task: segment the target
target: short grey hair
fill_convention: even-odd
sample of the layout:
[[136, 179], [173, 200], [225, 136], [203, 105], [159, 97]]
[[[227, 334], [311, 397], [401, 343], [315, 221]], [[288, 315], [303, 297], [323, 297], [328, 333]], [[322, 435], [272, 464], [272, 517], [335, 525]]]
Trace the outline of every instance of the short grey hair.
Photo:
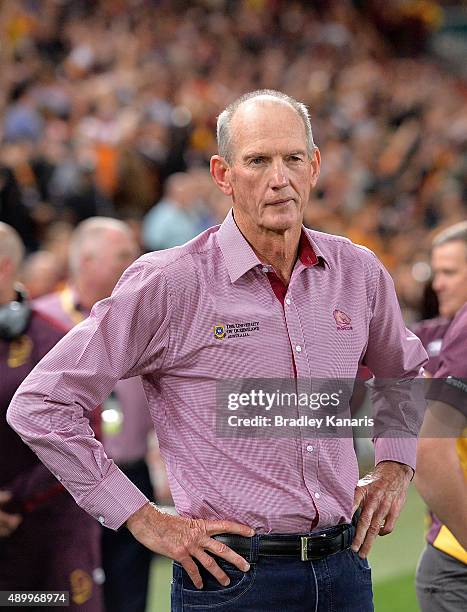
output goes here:
[[8, 259], [13, 263], [16, 269], [18, 269], [24, 257], [25, 250], [23, 242], [18, 232], [11, 226], [3, 222], [0, 222], [0, 259]]
[[69, 266], [72, 277], [79, 273], [80, 261], [83, 255], [98, 253], [102, 246], [99, 241], [103, 233], [109, 230], [115, 230], [126, 234], [133, 239], [133, 235], [129, 226], [124, 222], [113, 218], [96, 216], [87, 219], [81, 222], [72, 233], [69, 250]]
[[289, 105], [298, 115], [301, 119], [304, 125], [306, 136], [307, 152], [310, 158], [317, 147], [314, 142], [313, 137], [310, 116], [307, 107], [290, 96], [282, 92], [269, 89], [263, 89], [250, 92], [242, 95], [233, 102], [218, 116], [217, 123], [217, 142], [219, 155], [223, 157], [229, 164], [233, 162], [232, 155], [232, 145], [231, 122], [234, 115], [237, 110], [243, 103], [256, 98], [271, 98]]
[[450, 226], [437, 234], [435, 236], [432, 242], [432, 249], [443, 245], [451, 242], [458, 241], [463, 242], [467, 250], [467, 219], [466, 221], [462, 221]]

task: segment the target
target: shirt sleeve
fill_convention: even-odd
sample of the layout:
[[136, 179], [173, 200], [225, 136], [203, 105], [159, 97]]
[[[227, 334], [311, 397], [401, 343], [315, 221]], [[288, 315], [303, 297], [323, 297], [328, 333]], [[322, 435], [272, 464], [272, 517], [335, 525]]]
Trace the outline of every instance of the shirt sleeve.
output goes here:
[[439, 365], [427, 393], [427, 399], [441, 401], [452, 406], [467, 416], [467, 304], [458, 314], [449, 327], [442, 344]]
[[428, 359], [426, 352], [417, 336], [407, 329], [404, 323], [392, 278], [376, 257], [377, 267], [373, 274], [374, 291], [370, 306], [369, 339], [363, 362], [375, 376], [370, 382], [371, 393], [375, 419], [375, 463], [390, 460], [406, 464], [415, 469], [417, 437], [422, 423], [425, 407], [422, 384], [412, 382], [421, 376], [422, 370]]
[[163, 271], [139, 259], [123, 275], [111, 296], [95, 305], [89, 317], [65, 336], [32, 371], [16, 392], [7, 413], [7, 421], [69, 491], [80, 506], [106, 526], [117, 529], [148, 500], [106, 455], [100, 442], [95, 438], [89, 423], [90, 412], [108, 397], [119, 379], [158, 372], [162, 369], [169, 339], [170, 303], [166, 281]]

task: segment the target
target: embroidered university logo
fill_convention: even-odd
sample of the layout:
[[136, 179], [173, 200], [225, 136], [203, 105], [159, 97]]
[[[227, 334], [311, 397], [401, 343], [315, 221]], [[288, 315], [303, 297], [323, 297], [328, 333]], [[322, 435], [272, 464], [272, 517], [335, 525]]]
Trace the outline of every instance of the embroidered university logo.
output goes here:
[[333, 314], [334, 318], [337, 325], [337, 330], [352, 330], [353, 328], [351, 324], [351, 319], [346, 313], [338, 309], [334, 309]]
[[215, 325], [213, 329], [214, 331], [214, 337], [219, 340], [237, 338], [250, 336], [253, 332], [259, 332], [259, 321], [251, 321], [247, 322], [242, 322], [228, 323], [224, 325]]
[[216, 325], [214, 328], [214, 336], [215, 338], [220, 340], [225, 338], [226, 334], [224, 325]]

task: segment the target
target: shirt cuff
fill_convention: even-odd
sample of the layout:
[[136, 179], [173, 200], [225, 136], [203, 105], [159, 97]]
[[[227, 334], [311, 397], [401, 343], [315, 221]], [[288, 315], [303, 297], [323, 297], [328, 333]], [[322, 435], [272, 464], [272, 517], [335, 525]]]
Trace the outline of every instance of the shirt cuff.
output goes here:
[[374, 443], [375, 447], [375, 465], [382, 461], [393, 461], [407, 465], [415, 471], [416, 463], [417, 441], [417, 437], [404, 435], [399, 432], [385, 432], [385, 437], [377, 438]]
[[109, 474], [101, 481], [97, 487], [80, 502], [81, 507], [91, 515], [103, 525], [112, 529], [117, 530], [125, 523], [127, 519], [149, 501], [147, 497], [133, 484], [116, 465]]

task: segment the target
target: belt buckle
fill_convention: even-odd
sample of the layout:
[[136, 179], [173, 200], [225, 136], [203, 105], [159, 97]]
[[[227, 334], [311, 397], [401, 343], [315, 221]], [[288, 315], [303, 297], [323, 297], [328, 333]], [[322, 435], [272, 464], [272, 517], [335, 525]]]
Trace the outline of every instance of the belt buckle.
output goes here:
[[324, 534], [320, 534], [305, 536], [300, 536], [301, 542], [301, 560], [304, 561], [319, 559], [323, 555], [312, 555], [310, 558], [308, 555], [308, 541], [313, 540], [318, 541], [318, 539], [321, 540], [321, 538], [326, 539], [327, 534], [323, 533]]
[[311, 536], [301, 536], [301, 561], [308, 561], [308, 540], [309, 540]]

